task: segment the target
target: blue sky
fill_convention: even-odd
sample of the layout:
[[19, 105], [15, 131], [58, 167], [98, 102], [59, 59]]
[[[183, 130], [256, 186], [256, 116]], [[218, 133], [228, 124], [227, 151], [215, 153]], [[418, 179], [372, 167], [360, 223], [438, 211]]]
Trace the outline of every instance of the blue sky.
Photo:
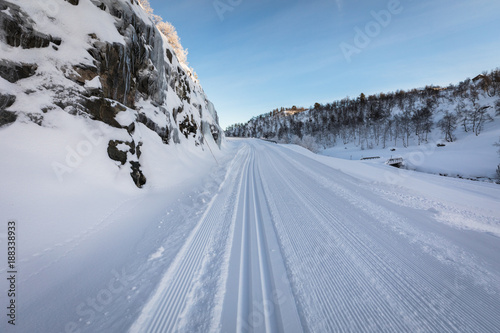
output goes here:
[[[223, 128], [233, 123], [247, 121], [252, 117], [282, 106], [310, 106], [317, 102], [324, 103], [350, 96], [422, 87], [428, 84], [447, 85], [500, 66], [500, 2], [495, 0], [412, 0], [329, 0], [151, 0], [151, 6], [155, 12], [176, 27], [183, 46], [189, 50], [188, 61], [197, 73], [205, 91], [216, 107]], [[373, 12], [380, 14], [379, 22], [373, 17]]]

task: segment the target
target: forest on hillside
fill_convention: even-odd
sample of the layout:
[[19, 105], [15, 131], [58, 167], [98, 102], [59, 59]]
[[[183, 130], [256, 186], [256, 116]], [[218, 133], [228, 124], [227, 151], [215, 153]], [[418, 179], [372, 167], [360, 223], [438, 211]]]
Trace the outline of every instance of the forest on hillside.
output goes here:
[[401, 145], [406, 146], [428, 142], [430, 132], [438, 130], [442, 140], [454, 141], [456, 131], [461, 130], [479, 136], [486, 123], [494, 120], [495, 115], [500, 115], [500, 68], [485, 72], [472, 79], [468, 78], [457, 84], [451, 84], [447, 87], [429, 86], [423, 88], [365, 96], [362, 92], [357, 98], [347, 98], [326, 104], [316, 103], [307, 110], [298, 108], [279, 108], [265, 114], [253, 118], [246, 123], [229, 126], [226, 130], [226, 137], [247, 137], [273, 139], [279, 142], [299, 144], [311, 150], [332, 147], [338, 144], [353, 144], [364, 149]]

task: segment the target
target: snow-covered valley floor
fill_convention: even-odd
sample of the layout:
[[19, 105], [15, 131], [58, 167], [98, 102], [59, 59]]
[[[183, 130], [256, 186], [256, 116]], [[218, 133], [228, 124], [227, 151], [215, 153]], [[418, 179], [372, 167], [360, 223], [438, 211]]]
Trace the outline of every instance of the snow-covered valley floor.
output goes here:
[[[500, 326], [500, 186], [432, 175], [316, 155], [296, 146], [279, 145], [258, 140], [229, 140], [225, 154], [204, 180], [162, 191], [151, 191], [120, 201], [104, 215], [88, 222], [88, 228], [70, 237], [61, 237], [48, 246], [27, 229], [19, 231], [22, 242], [42, 245], [20, 247], [18, 326], [8, 328], [4, 319], [0, 324], [1, 331], [38, 332], [413, 332], [499, 332]], [[2, 214], [2, 220], [17, 218]], [[2, 266], [0, 276], [7, 274]], [[8, 288], [2, 283], [2, 294]]]

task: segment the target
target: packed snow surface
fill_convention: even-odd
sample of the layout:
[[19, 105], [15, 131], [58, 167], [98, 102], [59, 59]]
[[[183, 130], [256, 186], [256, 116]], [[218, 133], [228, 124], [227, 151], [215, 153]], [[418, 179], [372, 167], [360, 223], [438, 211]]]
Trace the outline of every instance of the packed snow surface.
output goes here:
[[[170, 168], [172, 185], [164, 188], [99, 190], [92, 181], [84, 193], [46, 198], [37, 184], [27, 185], [34, 179], [10, 181], [14, 197], [1, 190], [0, 217], [3, 222], [14, 218], [19, 226], [19, 316], [15, 327], [6, 324], [5, 317], [0, 323], [1, 332], [406, 332], [500, 332], [500, 186], [397, 169], [381, 164], [370, 164], [317, 155], [297, 146], [278, 145], [258, 140], [229, 140], [215, 162], [209, 154], [192, 161], [191, 171], [198, 170], [190, 180], [186, 176], [189, 159], [184, 160], [185, 168]], [[29, 196], [37, 201], [23, 199], [29, 188], [38, 193]], [[6, 241], [5, 228], [0, 233], [1, 243]], [[2, 278], [2, 294], [8, 288]], [[44, 185], [50, 179], [39, 179]], [[0, 276], [7, 274], [2, 266]], [[40, 212], [36, 217], [29, 210]]]

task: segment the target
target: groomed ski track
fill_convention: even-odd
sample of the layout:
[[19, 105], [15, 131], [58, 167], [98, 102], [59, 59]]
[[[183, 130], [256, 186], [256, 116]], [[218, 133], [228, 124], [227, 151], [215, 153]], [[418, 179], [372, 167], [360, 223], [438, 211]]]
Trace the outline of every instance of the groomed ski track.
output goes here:
[[131, 332], [449, 332], [500, 332], [500, 238], [489, 234], [455, 229], [434, 220], [435, 212], [404, 207], [390, 201], [371, 189], [375, 185], [354, 178], [308, 157], [278, 145], [257, 140], [237, 141], [239, 148], [216, 195], [167, 270], [158, 287], [131, 328]]

